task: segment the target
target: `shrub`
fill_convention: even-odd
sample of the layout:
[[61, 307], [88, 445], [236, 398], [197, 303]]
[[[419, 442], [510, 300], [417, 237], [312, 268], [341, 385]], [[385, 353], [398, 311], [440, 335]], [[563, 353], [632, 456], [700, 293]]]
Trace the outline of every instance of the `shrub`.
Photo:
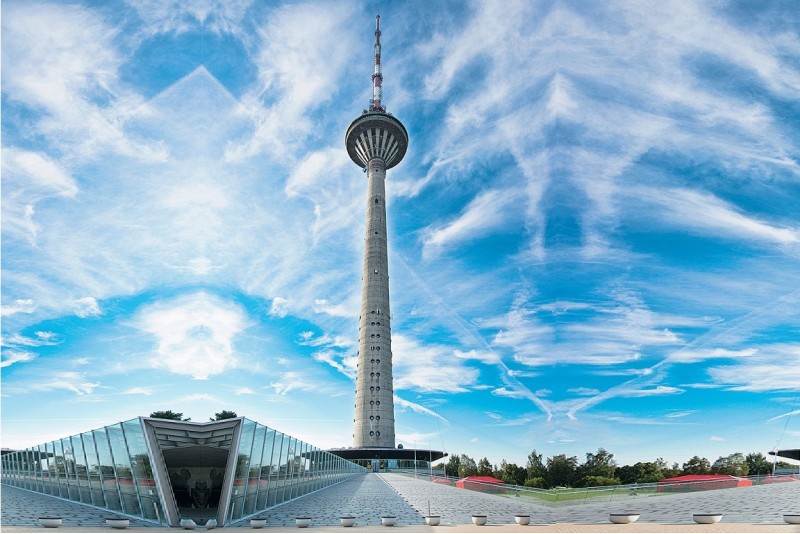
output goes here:
[[600, 476], [587, 476], [582, 479], [579, 482], [576, 486], [583, 487], [592, 487], [607, 486], [620, 485], [621, 481], [617, 478], [608, 477]]
[[540, 477], [534, 477], [525, 480], [524, 485], [525, 487], [541, 488], [543, 489], [547, 487], [547, 485], [544, 478]]

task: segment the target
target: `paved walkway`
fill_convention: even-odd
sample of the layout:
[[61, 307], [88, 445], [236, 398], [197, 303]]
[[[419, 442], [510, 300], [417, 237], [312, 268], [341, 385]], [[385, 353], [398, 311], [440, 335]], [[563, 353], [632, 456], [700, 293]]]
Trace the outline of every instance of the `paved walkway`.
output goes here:
[[[357, 517], [356, 530], [367, 532], [380, 529], [380, 515], [389, 514], [397, 516], [397, 525], [409, 532], [425, 532], [481, 529], [471, 525], [471, 514], [476, 513], [488, 515], [488, 527], [496, 532], [523, 528], [513, 524], [515, 513], [531, 514], [531, 533], [540, 528], [555, 532], [626, 532], [693, 531], [698, 528], [705, 532], [754, 531], [800, 532], [800, 526], [784, 524], [782, 514], [800, 512], [800, 482], [794, 482], [675, 495], [633, 497], [629, 499], [551, 507], [511, 496], [491, 495], [433, 483], [395, 474], [366, 474], [272, 508], [263, 514], [268, 520], [267, 526], [279, 530], [294, 528], [294, 518], [299, 514], [313, 517], [312, 527], [326, 529], [339, 525], [340, 515], [351, 514]], [[36, 525], [39, 515], [53, 514], [64, 517], [64, 527], [100, 527], [109, 512], [5, 485], [2, 489], [2, 514], [0, 518], [4, 532], [24, 532], [42, 529]], [[642, 515], [636, 525], [609, 525], [609, 512], [633, 512]], [[724, 513], [723, 522], [717, 525], [693, 525], [691, 514], [698, 513]], [[425, 527], [423, 516], [428, 514], [428, 502], [433, 515], [441, 515], [442, 527]], [[133, 520], [130, 526], [154, 532], [152, 524]], [[249, 521], [242, 521], [230, 527], [249, 527]]]
[[401, 475], [388, 473], [379, 475], [384, 481], [407, 500], [422, 515], [427, 515], [429, 506], [432, 515], [441, 515], [441, 525], [456, 525], [471, 524], [471, 514], [487, 515], [488, 522], [494, 524], [515, 524], [514, 515], [519, 513], [531, 515], [532, 522], [549, 524], [556, 522], [556, 513], [560, 510], [527, 501], [523, 502], [518, 498], [494, 495], [416, 479]]
[[[395, 515], [397, 525], [421, 525], [425, 524], [422, 514], [408, 503], [405, 497], [399, 493], [383, 480], [382, 475], [368, 474], [364, 476], [357, 476], [335, 485], [277, 506], [260, 515], [267, 518], [267, 527], [295, 526], [295, 517], [300, 516], [309, 516], [313, 518], [312, 524], [318, 526], [339, 526], [341, 515], [352, 515], [357, 517], [356, 526], [381, 525], [381, 515]], [[249, 519], [243, 522], [234, 523], [233, 526], [249, 525]]]
[[692, 513], [724, 513], [723, 521], [727, 523], [771, 524], [783, 523], [783, 513], [800, 513], [800, 482], [787, 482], [748, 487], [724, 489], [672, 495], [649, 496], [608, 503], [594, 503], [583, 505], [574, 505], [559, 509], [558, 521], [577, 523], [597, 523], [607, 521], [608, 512], [627, 512], [631, 510], [641, 514], [640, 522], [680, 524], [692, 523]]
[[608, 524], [608, 513], [640, 513], [639, 523], [693, 524], [692, 513], [724, 513], [724, 522], [752, 524], [783, 524], [783, 513], [800, 513], [800, 482], [790, 482], [748, 487], [680, 494], [636, 497], [608, 502], [593, 502], [551, 507], [511, 496], [491, 495], [433, 483], [395, 474], [380, 475], [418, 510], [426, 510], [429, 501], [432, 514], [440, 514], [443, 524], [469, 524], [473, 513], [487, 515], [488, 523], [497, 524], [513, 523], [515, 513], [530, 514], [532, 523], [545, 524], [561, 523]]
[[[0, 523], [1, 527], [11, 526], [35, 526], [39, 528], [38, 517], [52, 515], [62, 517], [64, 526], [82, 527], [105, 526], [105, 518], [117, 515], [109, 511], [7, 485], [1, 485]], [[131, 519], [131, 526], [143, 527], [152, 525], [147, 522]]]

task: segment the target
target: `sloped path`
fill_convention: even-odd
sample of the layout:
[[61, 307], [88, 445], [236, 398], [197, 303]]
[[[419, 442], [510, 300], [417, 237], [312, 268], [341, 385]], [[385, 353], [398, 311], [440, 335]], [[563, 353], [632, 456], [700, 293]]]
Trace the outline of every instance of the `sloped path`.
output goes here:
[[[396, 515], [397, 526], [425, 524], [422, 514], [412, 506], [377, 474], [370, 473], [360, 476], [356, 476], [338, 484], [274, 507], [261, 515], [267, 518], [267, 527], [294, 526], [296, 516], [312, 516], [312, 526], [338, 526], [342, 515], [356, 515], [356, 526], [377, 525], [381, 523], [381, 514]], [[234, 526], [249, 525], [249, 520], [232, 524]]]
[[379, 475], [414, 507], [427, 515], [429, 504], [431, 515], [441, 515], [441, 525], [456, 525], [471, 524], [471, 514], [487, 515], [488, 522], [494, 524], [514, 524], [514, 514], [529, 514], [533, 523], [554, 523], [557, 510], [549, 507], [513, 497], [498, 496], [415, 479], [407, 476], [388, 473]]
[[640, 513], [639, 523], [693, 524], [692, 513], [724, 513], [724, 523], [783, 524], [783, 513], [800, 513], [800, 481], [769, 484], [751, 487], [736, 488], [670, 495], [632, 497], [620, 500], [582, 503], [552, 507], [509, 496], [492, 495], [428, 482], [397, 474], [380, 475], [417, 509], [426, 510], [429, 501], [432, 514], [441, 515], [442, 524], [469, 524], [473, 513], [488, 515], [489, 524], [506, 524], [514, 522], [513, 516], [517, 513], [531, 514], [531, 523], [540, 524], [566, 523], [579, 524], [608, 524], [608, 513]]
[[[800, 481], [675, 495], [633, 497], [628, 499], [553, 507], [509, 496], [498, 496], [436, 484], [396, 474], [370, 474], [354, 477], [343, 482], [270, 509], [263, 514], [268, 520], [266, 526], [280, 529], [293, 526], [296, 515], [312, 516], [312, 526], [321, 528], [338, 526], [340, 515], [351, 514], [357, 517], [356, 526], [368, 529], [380, 525], [380, 515], [389, 514], [397, 516], [397, 525], [424, 529], [424, 519], [430, 502], [431, 513], [441, 516], [441, 525], [464, 528], [471, 523], [471, 514], [478, 513], [487, 515], [489, 525], [512, 525], [516, 513], [531, 514], [531, 524], [556, 526], [568, 524], [581, 531], [581, 526], [603, 529], [608, 527], [609, 512], [640, 513], [640, 527], [657, 528], [661, 525], [692, 528], [692, 513], [724, 513], [723, 523], [716, 526], [699, 526], [718, 531], [740, 525], [772, 525], [776, 528], [790, 527], [788, 531], [800, 532], [800, 528], [783, 523], [783, 513], [800, 513]], [[2, 527], [34, 527], [40, 515], [58, 515], [64, 518], [64, 527], [103, 527], [107, 511], [9, 486], [2, 485]], [[131, 527], [154, 527], [154, 525], [132, 519]], [[230, 526], [249, 527], [249, 520], [239, 522]]]
[[[64, 527], [82, 527], [105, 526], [105, 518], [116, 514], [109, 511], [7, 485], [2, 485], [2, 506], [0, 510], [0, 525], [5, 526], [39, 526], [38, 517], [51, 515], [62, 517]], [[152, 525], [143, 521], [131, 519], [131, 527], [146, 527]]]

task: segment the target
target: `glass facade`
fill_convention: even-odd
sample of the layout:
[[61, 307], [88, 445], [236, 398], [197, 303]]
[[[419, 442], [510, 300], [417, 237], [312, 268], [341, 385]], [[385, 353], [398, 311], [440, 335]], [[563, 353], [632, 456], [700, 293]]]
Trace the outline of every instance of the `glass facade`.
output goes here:
[[228, 521], [233, 521], [256, 514], [270, 507], [341, 481], [354, 475], [366, 472], [364, 468], [306, 443], [244, 418], [240, 434], [234, 483], [229, 506]]
[[[10, 452], [2, 456], [2, 483], [90, 505], [156, 523], [176, 523], [176, 516], [167, 512], [177, 510], [178, 517], [183, 509], [177, 505], [178, 493], [170, 476], [157, 476], [157, 466], [167, 473], [161, 453], [154, 459], [145, 429], [148, 419], [138, 418], [39, 445], [25, 450]], [[242, 418], [236, 421], [238, 438], [222, 451], [228, 458], [224, 480], [228, 483], [229, 492], [219, 488], [224, 476], [212, 470], [207, 484], [203, 479], [202, 468], [198, 469], [193, 495], [197, 496], [197, 487], [209, 488], [217, 500], [220, 511], [217, 517], [225, 524], [256, 514], [283, 502], [365, 472], [363, 467], [248, 419]], [[205, 423], [176, 423], [199, 433]]]

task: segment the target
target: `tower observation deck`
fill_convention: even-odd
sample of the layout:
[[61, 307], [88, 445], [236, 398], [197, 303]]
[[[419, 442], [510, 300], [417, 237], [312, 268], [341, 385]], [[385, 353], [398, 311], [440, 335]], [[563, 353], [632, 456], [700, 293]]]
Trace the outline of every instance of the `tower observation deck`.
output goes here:
[[440, 451], [396, 449], [393, 384], [387, 236], [387, 223], [385, 183], [386, 171], [400, 163], [408, 147], [408, 134], [402, 123], [388, 112], [382, 102], [381, 42], [380, 15], [376, 19], [374, 55], [374, 69], [372, 77], [373, 92], [369, 107], [349, 125], [345, 137], [346, 148], [353, 162], [367, 172], [367, 203], [361, 298], [353, 439], [353, 448], [332, 450], [334, 454], [353, 460], [386, 459], [416, 459], [419, 451], [419, 460], [438, 459], [444, 455]]

